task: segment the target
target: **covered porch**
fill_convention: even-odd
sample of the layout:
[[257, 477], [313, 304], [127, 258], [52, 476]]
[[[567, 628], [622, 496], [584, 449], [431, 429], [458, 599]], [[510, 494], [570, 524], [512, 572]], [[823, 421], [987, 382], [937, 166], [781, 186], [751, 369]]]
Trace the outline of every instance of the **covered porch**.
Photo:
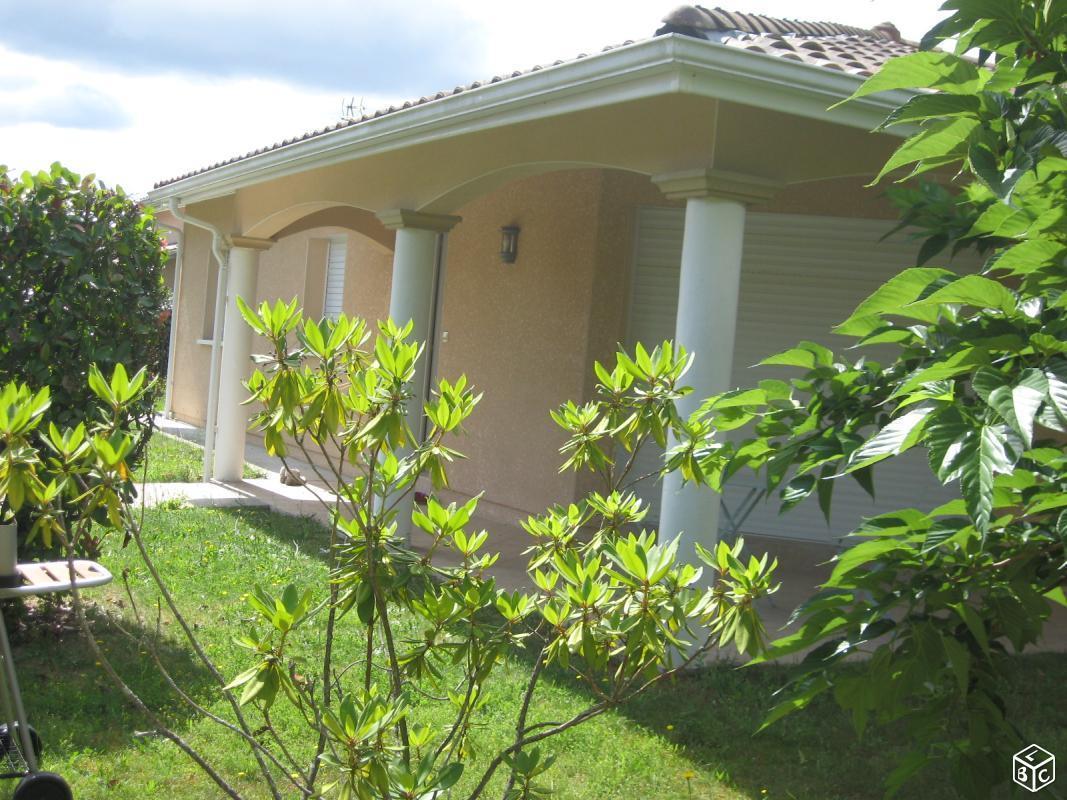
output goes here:
[[[175, 416], [206, 427], [211, 458], [207, 474], [219, 480], [237, 479], [245, 450], [248, 407], [242, 404], [255, 341], [236, 311], [235, 300], [302, 296], [308, 309], [325, 306], [330, 276], [312, 272], [314, 243], [343, 235], [348, 259], [356, 248], [371, 253], [358, 267], [342, 259], [346, 278], [363, 269], [358, 313], [414, 322], [414, 336], [428, 344], [417, 380], [424, 394], [431, 374], [450, 378], [464, 372], [486, 397], [458, 448], [470, 457], [452, 473], [452, 490], [460, 496], [486, 491], [483, 514], [509, 525], [554, 503], [570, 503], [591, 488], [581, 477], [557, 474], [561, 436], [547, 416], [563, 400], [584, 401], [592, 391], [592, 362], [609, 360], [616, 345], [672, 337], [698, 355], [687, 380], [696, 389], [688, 404], [746, 381], [737, 356], [753, 353], [745, 327], [744, 254], [752, 243], [753, 221], [789, 221], [800, 230], [833, 231], [849, 220], [884, 225], [891, 213], [880, 198], [861, 187], [894, 147], [891, 137], [866, 133], [896, 100], [869, 100], [828, 113], [828, 102], [850, 93], [861, 79], [669, 34], [566, 64], [415, 103], [411, 107], [314, 135], [163, 184], [151, 196], [186, 221], [185, 280], [199, 287], [202, 315], [197, 319], [195, 290], [178, 313]], [[720, 500], [712, 492], [669, 482], [648, 492], [662, 531], [708, 542], [716, 536]], [[675, 220], [676, 277], [644, 283], [658, 265], [640, 262], [643, 249], [657, 244], [656, 209]], [[501, 263], [499, 252], [502, 227], [519, 228], [515, 262]], [[665, 293], [669, 301], [651, 326], [641, 316], [644, 299]], [[816, 282], [827, 278], [800, 260], [785, 281]], [[274, 257], [303, 242], [303, 263]], [[788, 230], [775, 241], [790, 250]]]

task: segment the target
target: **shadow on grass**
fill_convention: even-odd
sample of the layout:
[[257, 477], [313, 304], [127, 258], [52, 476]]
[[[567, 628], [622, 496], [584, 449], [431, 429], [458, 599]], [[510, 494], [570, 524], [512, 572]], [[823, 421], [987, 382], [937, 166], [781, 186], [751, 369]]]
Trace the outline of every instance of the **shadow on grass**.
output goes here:
[[[884, 796], [884, 780], [907, 749], [907, 731], [901, 726], [872, 727], [862, 739], [856, 736], [848, 720], [829, 698], [818, 699], [806, 710], [785, 719], [758, 735], [753, 735], [792, 668], [773, 664], [744, 670], [722, 663], [664, 682], [615, 712], [614, 717], [659, 737], [715, 781], [753, 800], [788, 798], [801, 800], [875, 800]], [[1014, 659], [1005, 692], [1015, 720], [1031, 739], [1054, 753], [1067, 751], [1067, 654], [1044, 654]], [[209, 524], [217, 530], [222, 519], [227, 530], [218, 540], [231, 554], [243, 548], [253, 549], [267, 539], [321, 560], [329, 534], [315, 519], [283, 516], [264, 509], [221, 509]], [[243, 551], [226, 574], [209, 578], [215, 559], [195, 553], [195, 545], [204, 540], [196, 529], [175, 519], [167, 554], [175, 568], [194, 575], [200, 584], [232, 588], [234, 574], [287, 578], [295, 565], [288, 555], [272, 558]], [[84, 719], [81, 738], [100, 748], [100, 739], [145, 723], [118, 709], [119, 700], [109, 692], [100, 718]], [[903, 799], [944, 800], [954, 796], [944, 775], [934, 767], [896, 796]], [[68, 707], [86, 709], [85, 692], [100, 691], [82, 678], [79, 686], [47, 699], [60, 729]], [[143, 682], [173, 715], [185, 713], [159, 683], [149, 663], [144, 665]], [[64, 654], [51, 665], [45, 657], [39, 667], [39, 679], [63, 681], [62, 670], [74, 670], [71, 654]], [[546, 682], [563, 687], [583, 701], [594, 702], [575, 679], [554, 668], [545, 675]], [[212, 689], [183, 652], [176, 652], [207, 692]], [[718, 797], [720, 793], [713, 785], [691, 797]], [[590, 757], [612, 759], [600, 742]], [[531, 654], [515, 651], [518, 662], [530, 667]], [[215, 613], [209, 596], [204, 614]], [[126, 656], [136, 661], [140, 655], [127, 651]], [[1010, 796], [1006, 789], [996, 796]]]
[[[884, 780], [909, 750], [908, 730], [901, 724], [871, 725], [862, 737], [856, 736], [849, 719], [829, 697], [818, 698], [805, 710], [786, 717], [760, 733], [755, 733], [775, 701], [773, 695], [797, 667], [771, 664], [748, 668], [722, 662], [664, 681], [616, 710], [630, 721], [666, 739], [690, 760], [713, 774], [716, 780], [754, 799], [787, 798], [794, 800], [881, 800], [885, 795]], [[1067, 653], [1040, 653], [1013, 657], [1006, 673], [1005, 695], [1014, 722], [1026, 736], [1053, 752], [1067, 752]], [[899, 800], [948, 800], [956, 797], [947, 774], [934, 765], [893, 796]], [[583, 687], [560, 669], [550, 669], [544, 678], [584, 693]], [[991, 794], [995, 798], [1018, 797], [1010, 783], [1010, 758], [1004, 765], [1004, 784]], [[519, 656], [529, 664], [531, 656], [524, 652]]]
[[[617, 710], [617, 714], [673, 744], [692, 762], [712, 773], [718, 781], [756, 800], [766, 797], [805, 800], [880, 800], [884, 795], [884, 781], [909, 748], [908, 732], [902, 724], [871, 725], [862, 738], [857, 736], [847, 716], [827, 697], [819, 698], [805, 710], [785, 718], [758, 734], [754, 733], [775, 701], [774, 695], [796, 667], [774, 664], [744, 669], [725, 661], [667, 680]], [[1008, 673], [1007, 700], [1020, 728], [1052, 752], [1067, 752], [1067, 653], [1046, 653], [1014, 658]], [[233, 509], [228, 513], [286, 543], [319, 556], [329, 537], [324, 527], [312, 518], [280, 517], [264, 511]], [[933, 767], [895, 796], [903, 800], [946, 800], [955, 796], [944, 773]], [[544, 679], [581, 695], [592, 704], [594, 698], [570, 675], [557, 668], [547, 670]], [[532, 666], [532, 654], [518, 650], [512, 654], [527, 666]], [[1010, 796], [1006, 786], [997, 796]], [[1005, 779], [1011, 765], [1005, 764]]]
[[263, 507], [238, 507], [214, 509], [222, 516], [233, 520], [235, 524], [244, 524], [282, 544], [294, 547], [305, 555], [324, 561], [326, 560], [326, 550], [329, 544], [329, 531], [318, 519], [309, 515], [305, 516], [285, 514]]
[[[29, 722], [39, 731], [47, 749], [50, 742], [64, 742], [64, 749], [100, 751], [118, 750], [129, 746], [131, 731], [151, 729], [151, 722], [124, 700], [96, 660], [71, 612], [62, 609], [45, 612], [51, 615], [42, 620], [33, 613], [11, 642]], [[180, 728], [196, 715], [168, 686], [151, 658], [148, 641], [179, 685], [196, 699], [218, 688], [210, 674], [180, 642], [125, 622], [124, 628], [133, 638], [122, 633], [99, 609], [89, 605], [86, 612], [100, 648], [124, 680], [169, 725]]]

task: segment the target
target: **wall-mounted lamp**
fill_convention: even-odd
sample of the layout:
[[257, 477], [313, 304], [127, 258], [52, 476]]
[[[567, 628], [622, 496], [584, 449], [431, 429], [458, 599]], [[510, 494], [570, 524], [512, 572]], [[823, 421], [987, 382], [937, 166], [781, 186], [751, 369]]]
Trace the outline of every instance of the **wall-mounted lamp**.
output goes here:
[[502, 263], [515, 263], [517, 255], [517, 247], [519, 232], [520, 230], [518, 226], [505, 226], [501, 228], [502, 237], [500, 255]]

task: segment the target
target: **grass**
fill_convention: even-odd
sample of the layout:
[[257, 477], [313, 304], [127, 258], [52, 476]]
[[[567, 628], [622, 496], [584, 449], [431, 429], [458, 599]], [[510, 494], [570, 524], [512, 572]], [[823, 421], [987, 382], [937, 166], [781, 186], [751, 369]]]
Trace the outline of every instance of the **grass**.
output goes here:
[[[752, 735], [786, 671], [779, 667], [739, 670], [724, 664], [658, 688], [630, 706], [567, 732], [551, 743], [560, 760], [544, 777], [560, 800], [672, 798], [858, 800], [881, 798], [880, 783], [903, 748], [901, 730], [880, 729], [858, 742], [841, 713], [829, 702], [817, 703], [806, 713], [787, 719], [756, 737]], [[120, 701], [73, 631], [37, 625], [18, 638], [16, 654], [30, 716], [46, 742], [45, 767], [66, 775], [80, 800], [159, 797], [195, 800], [219, 797], [218, 792], [170, 742], [136, 734], [149, 724]], [[325, 571], [320, 555], [325, 531], [314, 522], [255, 509], [178, 509], [171, 507], [146, 511], [146, 540], [191, 622], [226, 676], [247, 668], [247, 653], [232, 641], [251, 617], [242, 596], [255, 582], [272, 589], [290, 582], [321, 586]], [[189, 715], [156, 674], [138, 644], [124, 637], [113, 622], [135, 629], [121, 582], [85, 594], [95, 603], [96, 636], [131, 686], [252, 797], [263, 797], [249, 753], [209, 723]], [[1010, 677], [1009, 700], [1032, 739], [1053, 752], [1067, 753], [1067, 691], [1067, 659], [1063, 654], [1019, 658]], [[209, 708], [222, 709], [215, 686], [191, 657], [165, 614], [160, 618], [156, 635], [155, 595], [133, 550], [111, 539], [102, 560], [118, 576], [127, 570], [132, 593], [149, 615], [163, 658], [195, 696]], [[477, 764], [509, 738], [529, 662], [518, 652], [504, 666], [473, 738], [474, 763], [453, 794], [458, 799], [474, 780]], [[563, 676], [550, 672], [538, 693], [532, 714], [537, 719], [564, 719], [587, 705], [590, 697]], [[937, 775], [928, 775], [898, 797], [937, 800], [953, 796]], [[362, 652], [355, 619], [345, 621], [339, 645], [344, 658], [355, 660]], [[443, 723], [447, 714], [433, 702], [423, 701], [416, 713]], [[309, 653], [321, 650], [316, 631], [307, 629], [302, 643]], [[277, 724], [294, 732], [301, 730], [293, 716], [282, 714]], [[407, 634], [415, 633], [414, 620], [398, 613], [398, 626]]]
[[[203, 448], [195, 444], [156, 430], [150, 439], [147, 451], [148, 466], [146, 482], [197, 482], [201, 480], [203, 467]], [[243, 478], [262, 478], [268, 474], [258, 467], [245, 463]]]

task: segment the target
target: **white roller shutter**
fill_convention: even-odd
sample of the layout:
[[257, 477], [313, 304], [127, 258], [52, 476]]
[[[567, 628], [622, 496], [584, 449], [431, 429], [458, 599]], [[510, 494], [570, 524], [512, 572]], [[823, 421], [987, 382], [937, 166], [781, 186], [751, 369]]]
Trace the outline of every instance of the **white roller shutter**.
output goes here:
[[[635, 256], [631, 287], [631, 298], [626, 346], [632, 352], [635, 343], [641, 342], [648, 350], [667, 339], [674, 339], [684, 222], [684, 209], [652, 207], [643, 207], [638, 210], [637, 231], [634, 249]], [[645, 475], [659, 469], [663, 452], [652, 442], [640, 451], [631, 474], [635, 476]], [[646, 479], [637, 484], [636, 491], [650, 508], [646, 523], [658, 521], [661, 483]]]
[[335, 319], [342, 313], [343, 307], [345, 268], [347, 245], [347, 237], [336, 237], [329, 240], [323, 311], [324, 316]]
[[[845, 319], [862, 299], [900, 269], [913, 265], [917, 244], [902, 235], [878, 242], [891, 226], [889, 222], [799, 215], [748, 214], [746, 224], [733, 373], [734, 386], [751, 386], [765, 377], [788, 378], [791, 372], [775, 367], [753, 367], [759, 360], [807, 338], [838, 350], [847, 341], [830, 333], [831, 326]], [[745, 532], [820, 541], [834, 540], [852, 530], [861, 517], [912, 506], [932, 507], [951, 495], [932, 478], [920, 455], [909, 454], [875, 470], [876, 504], [851, 479], [836, 482], [832, 523], [828, 529], [813, 497], [785, 515], [779, 516], [777, 495], [764, 502], [753, 511], [742, 528]], [[627, 345], [640, 341], [648, 347], [674, 336], [684, 212], [683, 208], [639, 208]], [[756, 481], [751, 475], [741, 474], [727, 488], [725, 499], [729, 508], [736, 508]], [[651, 517], [658, 517], [659, 487], [646, 481], [640, 493], [652, 507]], [[650, 450], [639, 465], [643, 472], [655, 468], [659, 455]]]

